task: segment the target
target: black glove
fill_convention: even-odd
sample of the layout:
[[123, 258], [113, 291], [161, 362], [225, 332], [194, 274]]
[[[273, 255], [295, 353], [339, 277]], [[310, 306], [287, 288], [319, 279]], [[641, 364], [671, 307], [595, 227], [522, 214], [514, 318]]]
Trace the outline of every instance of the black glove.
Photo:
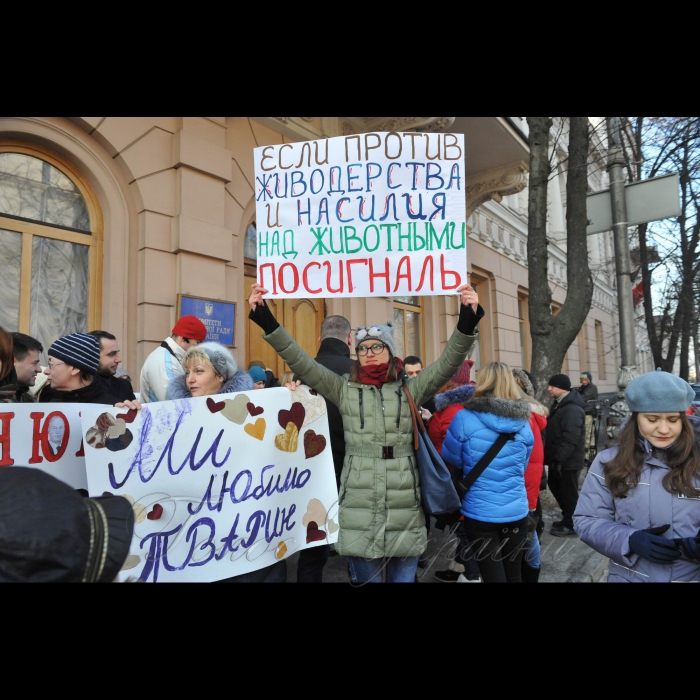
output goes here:
[[643, 558], [653, 563], [665, 565], [669, 565], [681, 557], [682, 553], [675, 545], [673, 541], [659, 536], [670, 530], [671, 525], [667, 525], [645, 530], [635, 531], [630, 538], [629, 543], [630, 548], [633, 552], [638, 554]]
[[273, 333], [279, 326], [279, 324], [270, 310], [267, 304], [263, 306], [256, 306], [255, 309], [250, 311], [249, 318], [251, 320], [263, 329], [266, 335]]
[[700, 533], [698, 533], [699, 536], [695, 538], [685, 538], [674, 540], [677, 544], [681, 551], [684, 559], [694, 562], [700, 562]]
[[460, 307], [460, 315], [457, 328], [463, 335], [474, 335], [474, 332], [480, 320], [484, 317], [485, 313], [482, 307], [478, 305], [476, 314], [473, 310], [471, 306], [466, 306], [462, 304]]

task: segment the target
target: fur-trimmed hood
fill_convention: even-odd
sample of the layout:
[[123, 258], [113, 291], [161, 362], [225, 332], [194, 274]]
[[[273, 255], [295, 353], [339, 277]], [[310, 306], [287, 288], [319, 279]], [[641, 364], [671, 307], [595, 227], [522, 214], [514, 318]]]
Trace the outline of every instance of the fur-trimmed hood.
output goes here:
[[484, 396], [477, 398], [473, 398], [465, 403], [465, 409], [473, 413], [483, 425], [498, 433], [518, 432], [529, 422], [530, 414], [530, 404], [524, 400], [514, 400]]
[[463, 404], [472, 398], [474, 393], [475, 387], [470, 385], [463, 385], [442, 393], [438, 394], [434, 397], [435, 406], [437, 411], [442, 411], [452, 405], [459, 404]]
[[[253, 381], [248, 372], [238, 370], [229, 381], [225, 382], [218, 394], [223, 394], [254, 390]], [[187, 398], [192, 398], [187, 387], [185, 374], [181, 374], [174, 378], [167, 388], [166, 395], [166, 400], [173, 400]]]

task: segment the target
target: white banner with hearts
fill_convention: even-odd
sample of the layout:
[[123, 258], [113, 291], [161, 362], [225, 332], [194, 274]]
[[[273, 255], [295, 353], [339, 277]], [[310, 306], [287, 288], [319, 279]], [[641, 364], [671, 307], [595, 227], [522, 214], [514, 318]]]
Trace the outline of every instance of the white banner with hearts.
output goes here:
[[149, 582], [203, 582], [220, 580], [268, 567], [302, 549], [337, 542], [337, 492], [325, 402], [304, 386], [294, 393], [282, 388], [147, 404], [140, 412], [96, 407], [82, 414], [89, 493], [95, 497], [107, 492], [128, 498], [134, 505], [135, 529], [130, 552], [119, 579], [133, 578]]
[[46, 472], [77, 489], [87, 489], [87, 483], [81, 427], [81, 411], [95, 409], [93, 404], [11, 404], [0, 404], [0, 467], [17, 466], [36, 468]]

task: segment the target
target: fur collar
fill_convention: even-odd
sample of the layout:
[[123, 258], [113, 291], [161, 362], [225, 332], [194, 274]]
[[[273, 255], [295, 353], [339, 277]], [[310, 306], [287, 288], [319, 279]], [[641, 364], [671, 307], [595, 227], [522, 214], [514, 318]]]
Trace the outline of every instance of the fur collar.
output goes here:
[[529, 420], [530, 414], [530, 404], [524, 400], [515, 400], [498, 398], [487, 396], [477, 398], [473, 398], [464, 405], [467, 410], [475, 412], [488, 413], [507, 418], [511, 418], [519, 420]]
[[[238, 370], [231, 379], [224, 383], [219, 394], [224, 394], [245, 391], [252, 391], [254, 387], [251, 376], [246, 371]], [[168, 386], [166, 393], [166, 400], [174, 400], [178, 399], [191, 398], [189, 391], [186, 384], [186, 375], [182, 374], [174, 378]]]
[[434, 398], [435, 407], [438, 412], [444, 410], [452, 405], [459, 404], [463, 404], [467, 401], [472, 398], [475, 388], [474, 386], [468, 385], [462, 385], [443, 393], [437, 394]]

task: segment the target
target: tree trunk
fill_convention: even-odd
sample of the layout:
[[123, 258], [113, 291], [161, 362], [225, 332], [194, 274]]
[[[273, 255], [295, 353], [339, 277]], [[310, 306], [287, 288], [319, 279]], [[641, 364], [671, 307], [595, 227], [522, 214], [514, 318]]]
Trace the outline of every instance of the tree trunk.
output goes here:
[[589, 265], [587, 231], [588, 156], [590, 137], [588, 117], [569, 117], [570, 130], [567, 187], [567, 277], [568, 285], [566, 301], [556, 318], [552, 316], [551, 305], [552, 295], [548, 279], [548, 258], [546, 230], [547, 184], [551, 169], [549, 158], [549, 135], [552, 125], [552, 118], [529, 118], [531, 153], [528, 248], [530, 301], [529, 314], [533, 348], [532, 372], [538, 380], [538, 399], [546, 402], [548, 380], [555, 374], [560, 373], [567, 351], [576, 338], [590, 310], [593, 292], [593, 280]]

